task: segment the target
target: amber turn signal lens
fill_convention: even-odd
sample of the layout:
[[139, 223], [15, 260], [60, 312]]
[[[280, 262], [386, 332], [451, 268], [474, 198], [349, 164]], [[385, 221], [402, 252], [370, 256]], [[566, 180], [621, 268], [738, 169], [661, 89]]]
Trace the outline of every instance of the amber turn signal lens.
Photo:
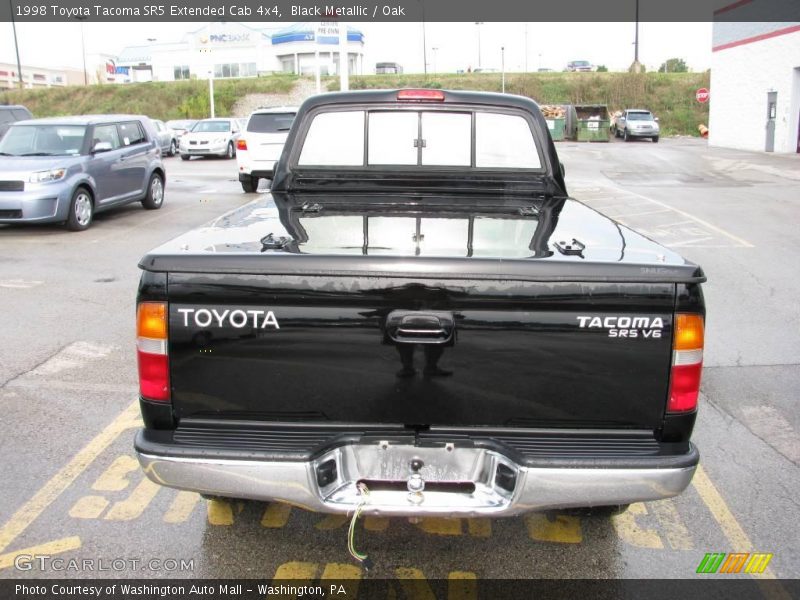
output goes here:
[[167, 339], [167, 307], [165, 302], [143, 302], [138, 305], [137, 312], [137, 337], [142, 337], [154, 339]]
[[702, 316], [694, 314], [676, 314], [675, 329], [673, 348], [675, 350], [691, 350], [702, 349], [704, 346], [704, 322]]

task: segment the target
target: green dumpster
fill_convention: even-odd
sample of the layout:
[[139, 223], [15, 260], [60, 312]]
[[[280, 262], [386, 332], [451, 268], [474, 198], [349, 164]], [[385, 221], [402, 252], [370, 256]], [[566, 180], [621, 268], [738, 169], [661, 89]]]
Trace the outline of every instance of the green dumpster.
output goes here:
[[554, 141], [561, 141], [565, 139], [565, 118], [547, 118], [546, 122], [551, 136]]
[[609, 142], [609, 136], [610, 120], [606, 105], [581, 105], [575, 107], [577, 118], [577, 140], [591, 142]]

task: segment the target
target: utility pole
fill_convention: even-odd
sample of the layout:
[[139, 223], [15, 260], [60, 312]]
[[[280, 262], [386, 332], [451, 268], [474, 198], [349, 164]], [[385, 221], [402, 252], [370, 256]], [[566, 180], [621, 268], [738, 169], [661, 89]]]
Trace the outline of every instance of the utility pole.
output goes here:
[[478, 68], [482, 67], [481, 66], [481, 45], [480, 30], [480, 26], [484, 23], [482, 22], [475, 22], [477, 29], [478, 52]]
[[636, 22], [635, 29], [635, 39], [634, 43], [635, 47], [635, 53], [634, 62], [639, 64], [639, 0], [636, 0], [635, 18]]
[[528, 73], [528, 24], [526, 21], [524, 28], [525, 49], [524, 64], [524, 72]]
[[[423, 53], [424, 71], [424, 75], [428, 76], [427, 75], [427, 57], [426, 36], [426, 32], [425, 21], [423, 20], [422, 24], [423, 36]], [[424, 14], [424, 8], [422, 13]]]
[[[209, 41], [208, 45], [200, 48], [198, 53], [207, 56], [208, 77], [209, 85], [209, 98], [210, 118], [215, 118], [214, 87], [214, 66], [212, 52]], [[210, 41], [211, 25], [208, 26], [209, 34], [208, 38]]]
[[24, 89], [24, 82], [22, 73], [16, 29], [14, 17], [14, 6], [12, 0], [9, 0], [9, 4], [11, 9], [11, 20], [13, 32], [17, 64], [17, 71], [19, 82], [20, 89]]
[[82, 51], [83, 62], [84, 84], [86, 87], [88, 84], [88, 76], [86, 66], [85, 38], [84, 37], [84, 29], [83, 22], [89, 17], [83, 16], [76, 16], [74, 18], [80, 22], [81, 33]]
[[347, 27], [345, 23], [339, 21], [338, 25], [339, 31], [339, 60], [340, 82], [340, 91], [349, 91], [349, 66], [347, 32]]
[[642, 67], [639, 61], [639, 0], [635, 0], [635, 39], [633, 43], [634, 45], [634, 61], [630, 68], [630, 72], [635, 73], [641, 73]]
[[437, 69], [437, 62], [436, 60], [437, 52], [439, 48], [437, 47], [432, 47], [433, 55], [433, 72], [434, 74], [438, 72]]
[[504, 46], [501, 46], [501, 69], [502, 73], [501, 80], [501, 89], [502, 93], [505, 93], [505, 74], [504, 51]]

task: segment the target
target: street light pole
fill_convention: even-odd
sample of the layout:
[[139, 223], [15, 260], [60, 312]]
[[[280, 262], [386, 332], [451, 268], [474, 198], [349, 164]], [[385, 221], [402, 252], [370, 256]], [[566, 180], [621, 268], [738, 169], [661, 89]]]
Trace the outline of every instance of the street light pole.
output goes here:
[[422, 15], [422, 22], [423, 44], [423, 57], [424, 75], [427, 76], [427, 55], [426, 32], [425, 13], [424, 0], [420, 0]]
[[349, 61], [347, 27], [344, 22], [338, 22], [339, 33], [339, 65], [340, 87], [340, 91], [349, 91]]
[[84, 29], [83, 22], [89, 17], [83, 16], [75, 16], [75, 19], [80, 22], [81, 34], [82, 54], [83, 62], [84, 84], [86, 86], [88, 86], [88, 76], [86, 66], [86, 59], [85, 44]]
[[636, 0], [636, 14], [635, 16], [636, 20], [635, 35], [635, 63], [639, 63], [639, 0]]
[[524, 70], [527, 74], [528, 70], [528, 25], [526, 22], [524, 27], [525, 39], [525, 49], [524, 66]]
[[484, 23], [482, 22], [475, 22], [476, 26], [477, 26], [478, 56], [478, 68], [482, 67], [481, 66], [481, 45], [480, 30], [480, 26]]
[[502, 93], [505, 93], [505, 75], [504, 50], [504, 46], [501, 46], [501, 69], [502, 73], [501, 84], [501, 89]]
[[15, 23], [14, 16], [14, 6], [11, 0], [9, 0], [9, 4], [11, 9], [11, 20], [13, 32], [17, 64], [17, 71], [19, 82], [20, 89], [24, 89], [24, 84], [21, 66], [17, 36]]

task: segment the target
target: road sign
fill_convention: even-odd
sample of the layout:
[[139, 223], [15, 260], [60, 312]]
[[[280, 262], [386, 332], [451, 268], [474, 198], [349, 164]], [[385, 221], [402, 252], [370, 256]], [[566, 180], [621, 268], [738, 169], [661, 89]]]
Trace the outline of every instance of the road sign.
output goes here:
[[705, 88], [701, 88], [696, 91], [695, 96], [697, 101], [701, 103], [705, 103], [709, 101], [710, 94], [709, 90]]

